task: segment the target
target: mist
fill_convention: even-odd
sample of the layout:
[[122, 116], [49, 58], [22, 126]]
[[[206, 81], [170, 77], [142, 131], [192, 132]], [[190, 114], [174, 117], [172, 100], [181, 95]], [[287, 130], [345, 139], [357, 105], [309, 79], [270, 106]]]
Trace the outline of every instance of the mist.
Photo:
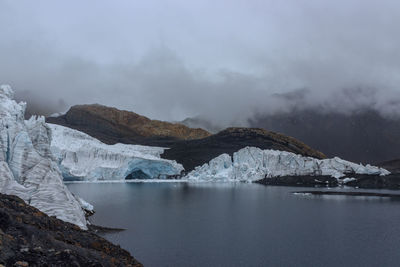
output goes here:
[[130, 1], [22, 1], [0, 0], [0, 83], [10, 84], [15, 90], [19, 100], [27, 101], [35, 113], [46, 114], [65, 111], [73, 104], [98, 103], [132, 111], [156, 119], [176, 121], [189, 117], [200, 116], [218, 123], [245, 125], [248, 118], [260, 113], [290, 112], [294, 109], [318, 107], [321, 112], [353, 112], [363, 108], [375, 109], [385, 116], [400, 116], [400, 63], [398, 26], [400, 22], [400, 2], [394, 1], [353, 0], [330, 1], [304, 0], [278, 1], [153, 1], [140, 2]]

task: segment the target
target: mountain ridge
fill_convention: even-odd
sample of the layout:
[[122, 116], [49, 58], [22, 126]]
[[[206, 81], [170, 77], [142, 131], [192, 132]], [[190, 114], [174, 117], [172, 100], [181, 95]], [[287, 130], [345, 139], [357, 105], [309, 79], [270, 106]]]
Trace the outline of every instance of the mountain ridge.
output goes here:
[[[392, 160], [400, 157], [400, 126], [400, 118], [393, 116], [387, 116], [369, 107], [363, 107], [351, 112], [338, 111], [327, 110], [322, 107], [299, 108], [284, 112], [277, 112], [272, 114], [262, 113], [257, 114], [248, 120], [246, 126], [266, 129], [284, 134], [295, 138], [320, 151], [322, 151], [329, 157], [333, 157], [337, 156], [344, 159], [356, 162], [369, 163], [378, 163]], [[221, 127], [209, 120], [200, 116], [185, 119], [181, 123], [192, 126], [203, 127], [208, 130], [212, 131]]]
[[124, 143], [130, 144], [155, 145], [161, 146], [166, 145], [177, 140], [196, 139], [206, 137], [211, 133], [199, 128], [193, 129], [178, 123], [173, 123], [156, 120], [152, 120], [146, 117], [133, 112], [105, 106], [98, 104], [91, 104], [89, 105], [76, 105], [71, 107], [66, 114], [56, 117], [50, 117], [46, 118], [47, 122], [64, 126], [84, 132], [94, 137], [107, 144]]
[[177, 123], [171, 123], [153, 120], [133, 112], [124, 111], [96, 104], [94, 105], [80, 105], [74, 106], [65, 114], [58, 117], [49, 117], [45, 120], [49, 123], [57, 124], [81, 131], [107, 144], [122, 143], [169, 147], [160, 157], [166, 159], [175, 160], [183, 165], [187, 172], [209, 161], [220, 154], [227, 153], [231, 155], [236, 151], [247, 146], [253, 146], [265, 149], [274, 149], [297, 153], [306, 156], [321, 158], [327, 157], [322, 153], [313, 149], [304, 143], [289, 136], [259, 128], [228, 128], [213, 135], [200, 128], [192, 129]]
[[321, 159], [327, 157], [321, 152], [313, 149], [302, 142], [292, 137], [258, 128], [246, 128], [230, 127], [218, 133], [202, 139], [182, 141], [178, 142], [169, 149], [166, 150], [161, 156], [167, 159], [173, 159], [182, 164], [186, 171], [190, 171], [197, 167], [209, 162], [212, 159], [224, 153], [228, 153], [231, 157], [233, 153], [247, 146], [253, 146], [262, 149], [271, 149], [285, 151]]

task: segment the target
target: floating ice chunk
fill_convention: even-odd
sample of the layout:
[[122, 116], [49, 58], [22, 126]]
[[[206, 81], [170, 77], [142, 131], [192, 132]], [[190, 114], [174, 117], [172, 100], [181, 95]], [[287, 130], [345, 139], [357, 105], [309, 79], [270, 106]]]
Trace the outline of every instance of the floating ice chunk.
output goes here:
[[344, 178], [342, 181], [343, 185], [344, 184], [348, 183], [352, 181], [356, 181], [358, 179], [354, 178]]
[[76, 197], [80, 204], [83, 209], [90, 212], [94, 212], [94, 208], [93, 205], [92, 205], [83, 199], [77, 196]]

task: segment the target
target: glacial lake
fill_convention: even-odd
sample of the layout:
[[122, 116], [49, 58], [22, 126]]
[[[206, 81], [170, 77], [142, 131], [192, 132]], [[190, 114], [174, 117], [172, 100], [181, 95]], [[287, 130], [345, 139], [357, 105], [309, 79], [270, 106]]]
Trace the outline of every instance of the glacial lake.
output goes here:
[[[69, 189], [94, 205], [97, 213], [90, 219], [94, 224], [128, 229], [126, 231], [102, 235], [107, 239], [130, 251], [132, 255], [146, 266], [400, 266], [400, 202], [389, 198], [340, 196], [315, 196], [295, 195], [290, 192], [311, 189], [295, 187], [276, 187], [242, 183], [202, 183], [198, 184], [176, 183], [73, 183], [68, 185]], [[381, 192], [400, 193], [396, 191], [380, 190], [362, 190], [370, 192]]]

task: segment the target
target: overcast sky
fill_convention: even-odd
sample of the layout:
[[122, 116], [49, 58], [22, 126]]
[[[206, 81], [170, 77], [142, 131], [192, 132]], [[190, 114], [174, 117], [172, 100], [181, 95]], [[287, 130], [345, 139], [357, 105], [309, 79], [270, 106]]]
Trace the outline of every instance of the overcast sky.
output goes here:
[[153, 0], [139, 1], [67, 0], [0, 0], [0, 83], [10, 84], [16, 91], [18, 98], [33, 103], [42, 103], [52, 109], [65, 109], [74, 104], [99, 103], [133, 111], [154, 118], [166, 120], [180, 120], [188, 116], [203, 115], [219, 121], [242, 120], [256, 112], [270, 112], [288, 109], [294, 105], [322, 105], [332, 109], [351, 110], [360, 105], [369, 106], [388, 114], [400, 111], [400, 1], [370, 0], [278, 0], [215, 0], [183, 1]]

